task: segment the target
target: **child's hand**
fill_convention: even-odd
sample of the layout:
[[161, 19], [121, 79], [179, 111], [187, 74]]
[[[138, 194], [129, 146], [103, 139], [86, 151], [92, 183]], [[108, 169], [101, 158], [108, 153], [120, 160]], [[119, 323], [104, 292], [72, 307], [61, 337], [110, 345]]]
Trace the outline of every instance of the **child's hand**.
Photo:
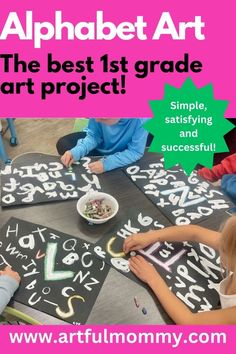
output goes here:
[[104, 168], [103, 163], [101, 160], [98, 160], [98, 161], [90, 163], [88, 166], [91, 172], [96, 174], [100, 174], [104, 172]]
[[134, 234], [125, 239], [123, 246], [123, 250], [126, 254], [133, 250], [138, 250], [143, 249], [148, 246], [154, 242], [153, 232], [152, 231], [148, 231], [150, 232]]
[[0, 271], [0, 275], [6, 275], [14, 279], [15, 279], [19, 284], [21, 279], [18, 273], [14, 271], [8, 266], [4, 269], [5, 270]]
[[65, 167], [67, 167], [71, 166], [74, 161], [73, 158], [72, 153], [70, 151], [66, 151], [64, 154], [64, 155], [61, 156], [61, 161]]
[[131, 271], [141, 280], [149, 285], [153, 283], [157, 279], [160, 277], [160, 276], [156, 270], [153, 265], [146, 261], [143, 257], [138, 255], [139, 256], [131, 257], [129, 260], [129, 266]]

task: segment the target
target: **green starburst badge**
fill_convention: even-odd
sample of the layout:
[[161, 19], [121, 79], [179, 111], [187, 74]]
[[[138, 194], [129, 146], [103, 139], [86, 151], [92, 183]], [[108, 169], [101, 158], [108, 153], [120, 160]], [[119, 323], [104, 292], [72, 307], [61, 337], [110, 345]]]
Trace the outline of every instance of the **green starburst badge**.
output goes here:
[[213, 94], [213, 88], [211, 83], [199, 89], [194, 84], [188, 77], [180, 89], [167, 84], [165, 86], [164, 95], [164, 99], [160, 100], [150, 101], [151, 108], [154, 114], [154, 118], [148, 121], [144, 126], [154, 137], [153, 141], [150, 147], [149, 151], [163, 153], [165, 168], [167, 169], [179, 163], [188, 175], [191, 173], [198, 163], [212, 169], [214, 153], [229, 151], [224, 139], [224, 135], [233, 128], [233, 125], [224, 118], [224, 113], [227, 107], [228, 102], [224, 100], [215, 100]]

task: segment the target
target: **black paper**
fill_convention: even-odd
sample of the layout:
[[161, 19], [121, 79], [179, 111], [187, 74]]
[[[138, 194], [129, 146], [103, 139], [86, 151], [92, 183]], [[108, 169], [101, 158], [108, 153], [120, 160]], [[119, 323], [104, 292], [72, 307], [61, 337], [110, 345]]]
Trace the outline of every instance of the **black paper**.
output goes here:
[[25, 204], [36, 204], [44, 202], [60, 201], [64, 200], [77, 199], [87, 192], [92, 188], [95, 190], [100, 190], [101, 188], [100, 182], [98, 176], [90, 173], [88, 165], [91, 160], [88, 156], [80, 160], [79, 164], [74, 164], [69, 168], [65, 168], [60, 161], [59, 157], [47, 155], [43, 155], [39, 159], [39, 154], [35, 154], [35, 162], [31, 164], [15, 163], [11, 166], [6, 166], [1, 172], [1, 205], [5, 207], [9, 206]]
[[38, 310], [68, 322], [78, 324], [85, 324], [107, 275], [110, 267], [100, 260], [92, 255], [91, 251], [92, 245], [86, 241], [40, 225], [31, 223], [15, 218], [11, 218], [5, 226], [0, 230], [0, 269], [3, 269], [6, 265], [10, 265], [14, 270], [18, 271], [22, 279], [19, 289], [14, 295], [14, 299], [22, 304], [30, 306]]
[[162, 158], [155, 156], [152, 162], [141, 161], [134, 165], [130, 166], [124, 170], [126, 174], [135, 184], [173, 224], [179, 225], [190, 224], [196, 224], [218, 211], [227, 210], [232, 203], [229, 200], [218, 188], [213, 186], [199, 177], [195, 171], [188, 177], [178, 165], [169, 170], [164, 170]]
[[[158, 242], [137, 253], [145, 257], [154, 266], [164, 279], [173, 292], [194, 312], [213, 309], [217, 307], [219, 302], [219, 296], [215, 289], [218, 283], [222, 280], [222, 276], [219, 256], [217, 252], [208, 246], [196, 244], [190, 244], [186, 242], [170, 242], [158, 243]], [[144, 285], [129, 269], [128, 260], [131, 254], [126, 257], [123, 253], [123, 245], [125, 238], [134, 233], [146, 232], [151, 229], [155, 230], [159, 230], [168, 225], [164, 225], [160, 219], [156, 221], [155, 217], [140, 212], [135, 215], [133, 211], [132, 216], [128, 217], [126, 221], [122, 223], [112, 232], [110, 232], [94, 245], [93, 251], [96, 256], [100, 258], [124, 275], [130, 279]]]

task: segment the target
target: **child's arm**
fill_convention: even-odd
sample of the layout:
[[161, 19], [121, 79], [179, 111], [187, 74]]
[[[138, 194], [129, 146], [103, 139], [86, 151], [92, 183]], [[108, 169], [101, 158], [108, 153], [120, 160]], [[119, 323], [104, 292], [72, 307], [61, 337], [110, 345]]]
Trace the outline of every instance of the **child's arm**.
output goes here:
[[223, 177], [221, 183], [221, 188], [229, 197], [236, 205], [236, 174], [228, 174], [224, 176]]
[[213, 167], [212, 169], [206, 168], [205, 167], [199, 170], [198, 173], [200, 176], [212, 182], [214, 182], [222, 178], [223, 175], [228, 174], [236, 173], [236, 154], [233, 154], [223, 159], [218, 165], [214, 166]]
[[77, 161], [88, 154], [91, 151], [97, 147], [98, 145], [102, 140], [101, 130], [98, 123], [94, 119], [90, 119], [88, 125], [88, 127], [86, 133], [86, 137], [83, 139], [79, 139], [76, 146], [70, 150], [71, 153], [74, 161]]
[[219, 245], [221, 234], [218, 232], [214, 231], [195, 225], [185, 225], [183, 226], [173, 226], [169, 227], [159, 230], [151, 231], [144, 233], [135, 234], [127, 238], [124, 242], [123, 248], [125, 253], [127, 253], [133, 250], [137, 250], [142, 249], [156, 242], [165, 242], [163, 241], [172, 242], [176, 242], [189, 241], [203, 243], [215, 249], [219, 250]]
[[148, 132], [143, 128], [142, 123], [143, 122], [139, 120], [137, 123], [138, 126], [136, 128], [131, 140], [126, 149], [120, 152], [115, 153], [112, 155], [107, 156], [103, 161], [104, 171], [109, 171], [114, 169], [117, 168], [125, 166], [135, 162], [141, 158], [143, 156], [146, 144]]
[[173, 320], [177, 324], [184, 325], [203, 324], [207, 325], [214, 324], [236, 324], [236, 306], [228, 309], [211, 311], [204, 312], [193, 314], [189, 309], [177, 296], [172, 293], [165, 282], [159, 274], [151, 264], [147, 262], [144, 258], [140, 256], [130, 258], [130, 268], [133, 273], [140, 279], [149, 285], [168, 314]]
[[9, 302], [14, 293], [18, 287], [19, 286], [20, 278], [17, 272], [12, 271], [10, 267], [7, 267], [4, 271], [0, 271], [0, 314], [1, 314], [6, 306]]

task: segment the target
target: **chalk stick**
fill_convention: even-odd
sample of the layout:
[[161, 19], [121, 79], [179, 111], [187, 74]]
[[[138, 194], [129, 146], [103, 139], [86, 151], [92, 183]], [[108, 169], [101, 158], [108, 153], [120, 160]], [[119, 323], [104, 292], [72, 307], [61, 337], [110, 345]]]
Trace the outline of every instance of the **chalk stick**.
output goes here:
[[140, 305], [136, 296], [135, 295], [134, 300], [135, 305], [138, 309], [140, 306]]
[[146, 308], [143, 307], [142, 309], [142, 313], [145, 315], [147, 315], [147, 311]]

